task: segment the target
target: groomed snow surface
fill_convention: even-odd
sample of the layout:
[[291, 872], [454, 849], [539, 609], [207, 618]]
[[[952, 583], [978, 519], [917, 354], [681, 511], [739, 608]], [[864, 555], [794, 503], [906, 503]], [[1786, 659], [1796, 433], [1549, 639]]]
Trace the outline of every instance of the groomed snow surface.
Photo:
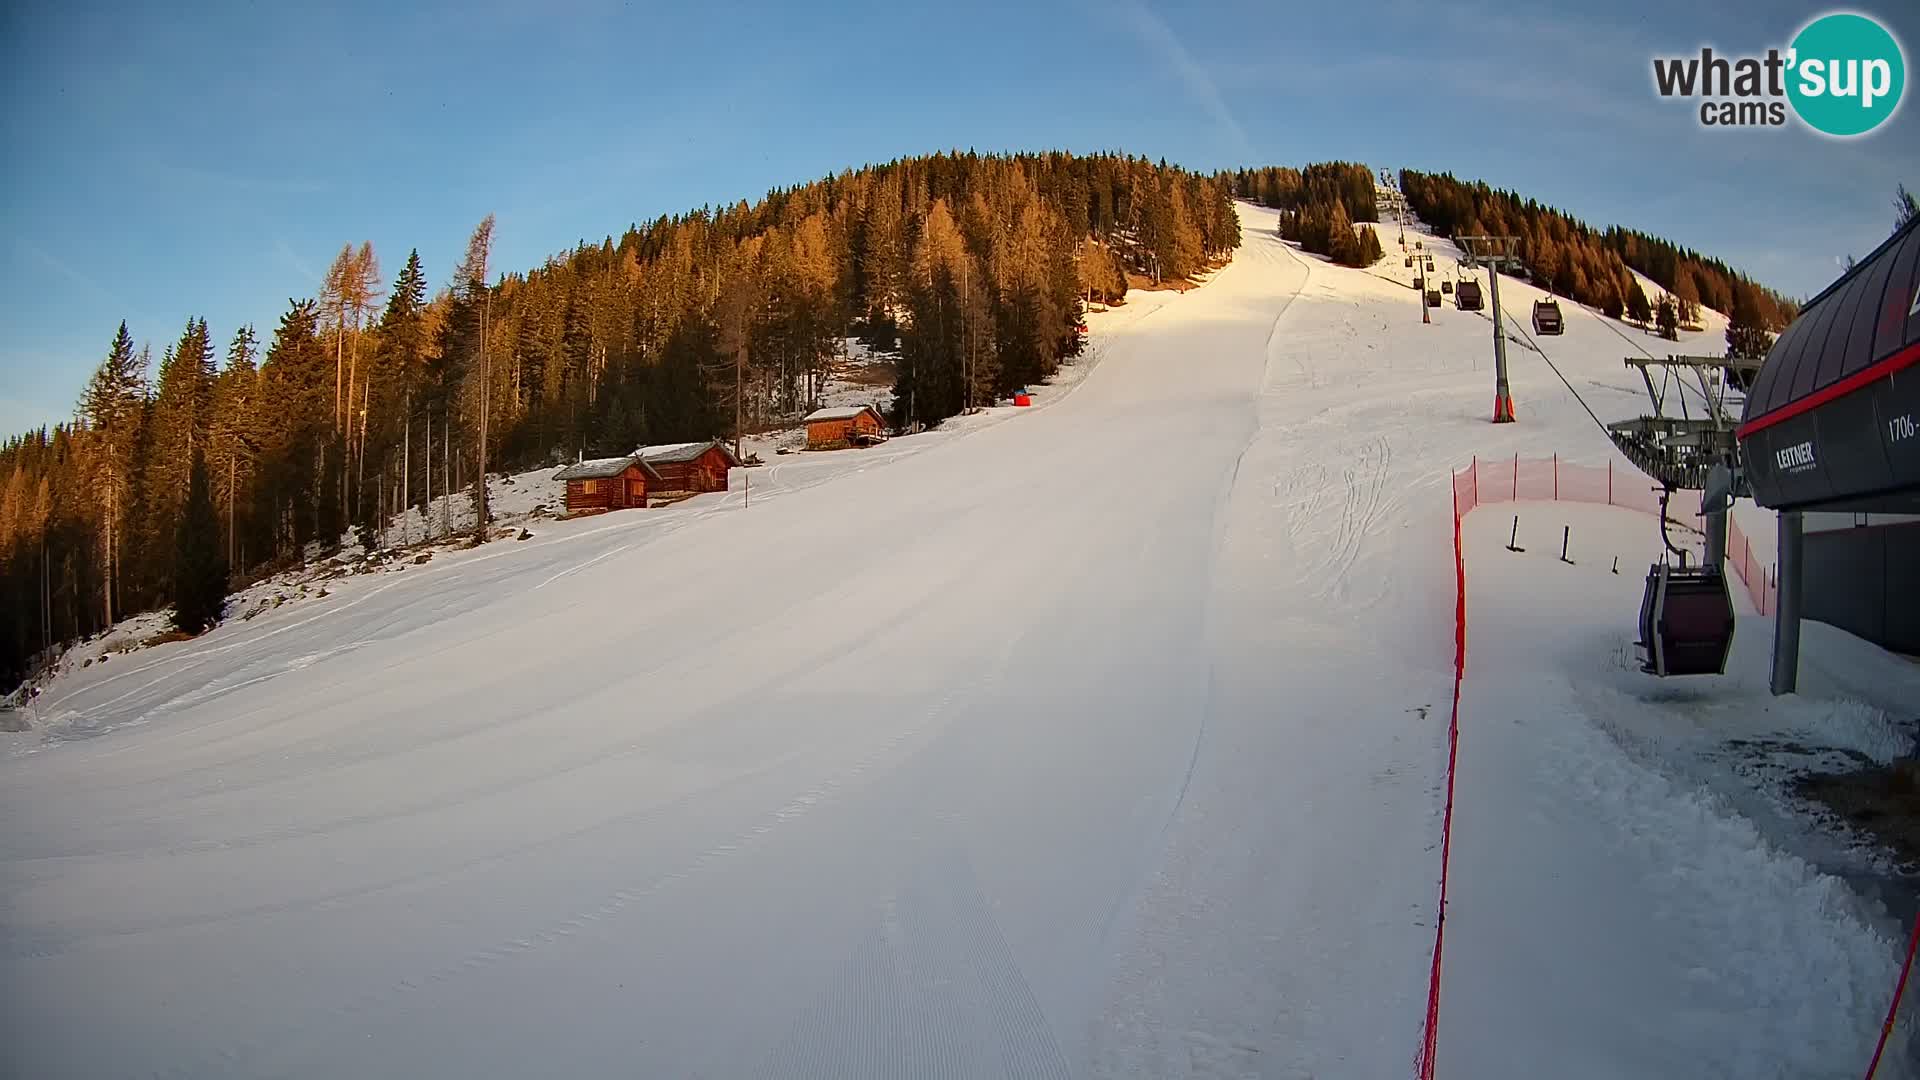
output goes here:
[[[1559, 502], [1484, 505], [1465, 518], [1468, 639], [1438, 1060], [1441, 1077], [1558, 1076], [1841, 1077], [1861, 1074], [1898, 975], [1897, 926], [1882, 921], [1841, 879], [1815, 867], [1860, 857], [1794, 822], [1783, 779], [1815, 747], [1842, 748], [1883, 763], [1913, 748], [1883, 710], [1920, 702], [1920, 669], [1820, 623], [1806, 626], [1801, 694], [1776, 700], [1766, 692], [1772, 621], [1742, 616], [1726, 676], [1661, 681], [1639, 673], [1634, 631], [1644, 574], [1662, 548], [1649, 516], [1624, 509]], [[1883, 1064], [1882, 1077], [1909, 1075], [1904, 1061]], [[1521, 554], [1506, 550], [1517, 515]], [[1563, 528], [1570, 528], [1569, 564], [1560, 561]], [[1902, 1031], [1894, 1057], [1904, 1057], [1911, 1029]]]
[[[1515, 350], [1516, 425], [1490, 427], [1489, 322], [1447, 307], [1423, 326], [1394, 256], [1372, 273], [1333, 268], [1276, 240], [1271, 213], [1243, 207], [1246, 245], [1203, 289], [1141, 295], [1091, 319], [1093, 351], [1023, 409], [997, 408], [874, 449], [780, 456], [674, 508], [529, 524], [534, 536], [330, 583], [330, 595], [59, 677], [34, 704], [41, 724], [0, 759], [0, 1071], [37, 1076], [1403, 1076], [1411, 1073], [1426, 999], [1452, 662], [1451, 470], [1478, 452], [1605, 460], [1612, 449], [1549, 370]], [[1729, 807], [1627, 754], [1580, 680], [1640, 701], [1676, 692], [1621, 667], [1620, 578], [1594, 584], [1544, 565], [1510, 592], [1481, 592], [1495, 507], [1471, 516], [1473, 613], [1439, 1059], [1446, 1077], [1855, 1075], [1892, 978], [1890, 929]], [[1621, 333], [1566, 304], [1568, 333], [1546, 347], [1620, 417], [1638, 410]], [[1648, 519], [1628, 514], [1622, 546], [1656, 544]], [[1528, 594], [1569, 599], [1550, 619]]]

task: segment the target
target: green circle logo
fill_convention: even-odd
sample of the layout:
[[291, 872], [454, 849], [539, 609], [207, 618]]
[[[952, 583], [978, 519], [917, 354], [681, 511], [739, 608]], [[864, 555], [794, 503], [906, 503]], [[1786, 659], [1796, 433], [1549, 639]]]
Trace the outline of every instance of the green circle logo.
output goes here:
[[1870, 132], [1894, 115], [1904, 91], [1904, 57], [1898, 41], [1874, 19], [1851, 13], [1836, 13], [1819, 17], [1800, 31], [1790, 45], [1788, 96], [1798, 116], [1813, 129], [1831, 136], [1852, 137]]

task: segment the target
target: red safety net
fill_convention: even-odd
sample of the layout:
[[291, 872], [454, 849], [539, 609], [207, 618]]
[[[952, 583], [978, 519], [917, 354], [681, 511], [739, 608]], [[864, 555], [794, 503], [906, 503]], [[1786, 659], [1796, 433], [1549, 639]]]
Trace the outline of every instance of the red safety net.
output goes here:
[[1730, 515], [1727, 560], [1734, 574], [1742, 581], [1757, 612], [1762, 615], [1772, 614], [1777, 607], [1778, 583], [1773, 568], [1760, 562], [1754, 556], [1750, 539]]
[[[1660, 513], [1659, 489], [1647, 477], [1632, 468], [1573, 464], [1556, 458], [1527, 458], [1515, 456], [1495, 459], [1476, 459], [1454, 476], [1454, 498], [1459, 518], [1480, 505], [1517, 500], [1582, 502], [1623, 507], [1656, 516]], [[1771, 614], [1777, 605], [1777, 585], [1773, 569], [1754, 557], [1750, 540], [1730, 515], [1727, 563], [1730, 572], [1743, 583], [1757, 612]], [[1697, 533], [1705, 526], [1691, 499], [1670, 500], [1667, 519]]]
[[[1448, 756], [1443, 817], [1441, 875], [1427, 1006], [1415, 1073], [1422, 1080], [1434, 1078], [1450, 858], [1455, 773], [1459, 744], [1459, 705], [1466, 650], [1466, 590], [1461, 530], [1463, 516], [1481, 505], [1519, 500], [1571, 501], [1623, 507], [1656, 516], [1662, 512], [1658, 489], [1642, 474], [1632, 469], [1564, 463], [1555, 456], [1545, 459], [1515, 457], [1474, 461], [1453, 475], [1453, 535], [1456, 575], [1454, 692], [1448, 731]], [[1728, 567], [1746, 586], [1758, 610], [1765, 615], [1776, 606], [1777, 588], [1772, 571], [1753, 558], [1751, 543], [1729, 515]], [[1669, 501], [1667, 519], [1699, 532], [1704, 525], [1699, 514]], [[1916, 921], [1915, 941], [1920, 943], [1920, 921]]]

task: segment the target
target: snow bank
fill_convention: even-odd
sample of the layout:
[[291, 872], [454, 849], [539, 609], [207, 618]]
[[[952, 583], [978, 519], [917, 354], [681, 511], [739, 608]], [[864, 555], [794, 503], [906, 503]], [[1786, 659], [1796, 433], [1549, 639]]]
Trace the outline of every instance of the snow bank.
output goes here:
[[[1899, 927], [1815, 862], [1828, 859], [1844, 872], [1848, 856], [1787, 793], [1779, 746], [1840, 748], [1882, 757], [1911, 747], [1878, 710], [1849, 695], [1866, 686], [1893, 689], [1885, 680], [1844, 688], [1815, 675], [1797, 697], [1776, 702], [1765, 694], [1766, 621], [1742, 618], [1728, 675], [1663, 681], [1639, 672], [1632, 644], [1644, 570], [1661, 549], [1653, 521], [1631, 510], [1566, 503], [1522, 503], [1481, 509], [1467, 517], [1468, 663], [1461, 704], [1461, 745], [1438, 1061], [1440, 1076], [1853, 1076], [1864, 1065], [1897, 974]], [[1808, 651], [1871, 665], [1872, 647], [1810, 633]], [[1558, 561], [1561, 527], [1572, 526], [1571, 566]], [[1874, 674], [1896, 678], [1898, 661], [1881, 654]], [[1515, 513], [1524, 554], [1505, 551]], [[1908, 669], [1898, 686], [1920, 693], [1920, 676]]]

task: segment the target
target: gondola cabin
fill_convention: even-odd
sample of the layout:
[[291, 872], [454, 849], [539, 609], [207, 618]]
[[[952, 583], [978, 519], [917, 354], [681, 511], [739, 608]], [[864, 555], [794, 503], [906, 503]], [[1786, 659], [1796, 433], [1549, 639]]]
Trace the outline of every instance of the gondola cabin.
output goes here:
[[1443, 294], [1452, 295], [1454, 290], [1454, 285], [1452, 281], [1444, 279], [1441, 283], [1441, 290]]
[[884, 435], [884, 422], [878, 412], [870, 406], [826, 408], [816, 410], [805, 418], [808, 450], [832, 450], [879, 441]]
[[583, 461], [564, 467], [555, 474], [554, 479], [566, 482], [566, 508], [569, 515], [630, 508], [646, 508], [649, 492], [657, 487], [661, 478], [638, 454], [621, 457]]
[[1477, 311], [1482, 309], [1483, 301], [1480, 283], [1476, 280], [1462, 280], [1458, 284], [1455, 294], [1458, 309], [1466, 311]]
[[1664, 562], [1653, 564], [1646, 578], [1639, 621], [1640, 639], [1637, 643], [1643, 654], [1642, 671], [1659, 676], [1723, 674], [1734, 631], [1735, 617], [1724, 574], [1707, 567], [1676, 568]]
[[1442, 303], [1442, 293], [1437, 289], [1428, 289], [1426, 293], [1426, 306], [1435, 308], [1440, 307]]
[[1561, 335], [1564, 331], [1564, 324], [1561, 311], [1556, 301], [1550, 298], [1536, 301], [1532, 308], [1532, 324], [1537, 335]]
[[674, 444], [664, 444], [643, 447], [636, 453], [659, 478], [654, 490], [661, 494], [687, 495], [728, 490], [728, 471], [740, 464], [732, 451], [718, 441], [708, 440]]

